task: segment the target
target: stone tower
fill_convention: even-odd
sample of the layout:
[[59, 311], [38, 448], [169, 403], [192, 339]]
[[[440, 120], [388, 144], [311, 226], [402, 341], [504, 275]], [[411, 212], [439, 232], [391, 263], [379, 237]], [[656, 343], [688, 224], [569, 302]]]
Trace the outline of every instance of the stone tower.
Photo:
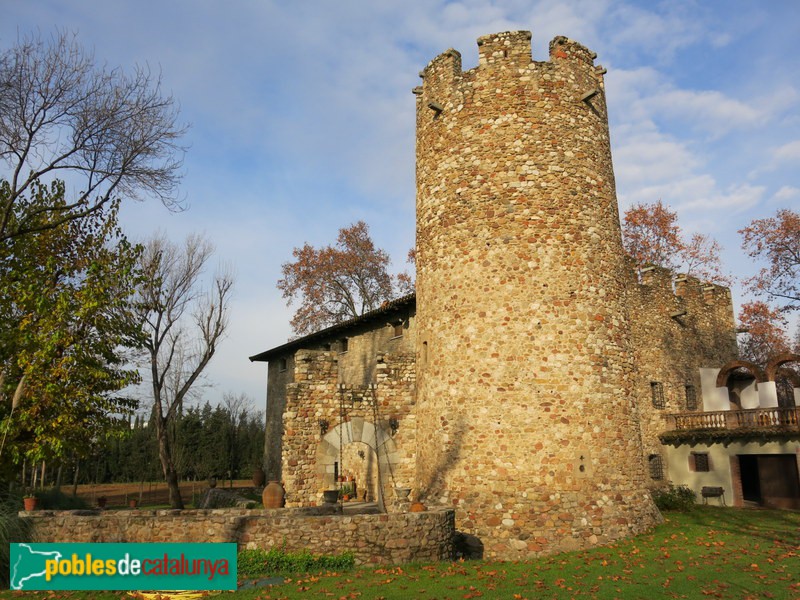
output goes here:
[[634, 404], [629, 322], [625, 304], [626, 275], [611, 157], [602, 68], [593, 64], [595, 54], [563, 36], [551, 41], [549, 62], [532, 61], [530, 32], [506, 32], [479, 38], [479, 66], [462, 72], [460, 54], [451, 49], [436, 58], [422, 71], [423, 85], [415, 89], [417, 130], [417, 231], [418, 421], [417, 485], [426, 503], [454, 506], [459, 530], [472, 535], [487, 556], [510, 558], [589, 546], [639, 532], [660, 518], [646, 489], [637, 410]]

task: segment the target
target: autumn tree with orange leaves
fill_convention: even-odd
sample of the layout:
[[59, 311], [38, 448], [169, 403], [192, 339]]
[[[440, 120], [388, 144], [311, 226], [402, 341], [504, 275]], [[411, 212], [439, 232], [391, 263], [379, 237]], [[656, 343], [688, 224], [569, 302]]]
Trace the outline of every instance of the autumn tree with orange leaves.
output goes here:
[[624, 214], [623, 227], [623, 242], [626, 252], [640, 265], [650, 264], [672, 269], [703, 280], [730, 285], [732, 279], [723, 272], [720, 257], [721, 246], [709, 235], [696, 233], [687, 240], [678, 222], [678, 215], [660, 201], [653, 204], [640, 203], [633, 206]]
[[738, 231], [743, 237], [743, 248], [751, 258], [766, 262], [766, 266], [761, 269], [756, 276], [747, 281], [748, 286], [755, 295], [765, 297], [779, 304], [782, 311], [794, 311], [800, 309], [800, 213], [787, 209], [780, 209], [774, 217], [753, 220], [748, 227]]
[[786, 320], [779, 310], [772, 308], [763, 301], [755, 301], [742, 305], [739, 315], [739, 326], [745, 333], [739, 340], [739, 346], [740, 358], [764, 366], [772, 356], [789, 351], [790, 345], [785, 329], [787, 324]]
[[[283, 278], [276, 284], [290, 304], [299, 300], [299, 306], [291, 322], [295, 335], [304, 335], [361, 315], [377, 308], [383, 303], [392, 299], [395, 289], [395, 283], [388, 271], [390, 257], [384, 250], [376, 248], [369, 234], [369, 228], [365, 222], [361, 221], [340, 230], [335, 245], [317, 248], [307, 243], [293, 250], [294, 261], [282, 264]], [[405, 290], [404, 284], [401, 279], [401, 289]]]

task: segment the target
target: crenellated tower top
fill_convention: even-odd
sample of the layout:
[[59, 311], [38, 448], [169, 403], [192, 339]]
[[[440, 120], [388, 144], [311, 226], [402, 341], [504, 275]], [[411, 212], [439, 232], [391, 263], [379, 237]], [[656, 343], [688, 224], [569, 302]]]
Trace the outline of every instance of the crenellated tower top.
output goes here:
[[579, 43], [564, 36], [558, 36], [550, 42], [549, 62], [537, 62], [532, 59], [531, 31], [511, 31], [482, 36], [477, 40], [479, 55], [479, 66], [464, 72], [462, 68], [461, 54], [455, 49], [450, 48], [432, 60], [420, 74], [423, 79], [423, 86], [413, 89], [416, 95], [435, 95], [463, 80], [480, 79], [482, 74], [489, 74], [498, 69], [507, 70], [516, 70], [522, 78], [532, 70], [544, 70], [555, 67], [567, 68], [581, 71], [586, 75], [596, 80], [600, 90], [603, 84], [602, 77], [606, 70], [593, 64], [596, 54]]

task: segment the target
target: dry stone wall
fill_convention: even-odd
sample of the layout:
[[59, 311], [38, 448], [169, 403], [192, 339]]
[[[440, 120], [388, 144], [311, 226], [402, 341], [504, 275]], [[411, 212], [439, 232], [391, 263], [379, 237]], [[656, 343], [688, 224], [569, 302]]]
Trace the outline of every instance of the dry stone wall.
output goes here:
[[37, 511], [23, 514], [33, 525], [36, 542], [236, 542], [240, 548], [284, 548], [288, 551], [308, 550], [317, 554], [338, 554], [347, 550], [354, 552], [357, 564], [397, 564], [415, 561], [431, 561], [448, 560], [453, 557], [454, 517], [452, 509], [422, 513], [367, 515], [343, 515], [323, 514], [323, 509], [288, 509], [268, 511], [263, 510], [226, 509], [222, 510], [104, 511]]
[[459, 529], [482, 540], [486, 556], [513, 559], [533, 554], [585, 547], [642, 531], [660, 518], [646, 490], [637, 407], [634, 402], [634, 373], [625, 289], [627, 283], [610, 151], [602, 68], [593, 64], [594, 54], [574, 41], [557, 37], [551, 44], [549, 62], [532, 62], [530, 32], [508, 32], [479, 38], [479, 66], [463, 72], [459, 53], [451, 49], [432, 61], [422, 73], [423, 85], [415, 89], [417, 108], [417, 169], [418, 487], [428, 503], [455, 506]]

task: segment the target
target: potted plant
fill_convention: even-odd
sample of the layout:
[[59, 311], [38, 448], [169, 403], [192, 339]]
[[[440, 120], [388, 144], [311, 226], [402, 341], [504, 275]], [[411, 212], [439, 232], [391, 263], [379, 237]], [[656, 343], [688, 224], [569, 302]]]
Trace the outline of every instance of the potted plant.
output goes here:
[[344, 502], [349, 501], [354, 493], [354, 487], [352, 483], [346, 483], [341, 487], [340, 494]]
[[27, 492], [23, 498], [24, 508], [25, 511], [31, 511], [36, 510], [38, 500], [36, 496], [31, 492]]

